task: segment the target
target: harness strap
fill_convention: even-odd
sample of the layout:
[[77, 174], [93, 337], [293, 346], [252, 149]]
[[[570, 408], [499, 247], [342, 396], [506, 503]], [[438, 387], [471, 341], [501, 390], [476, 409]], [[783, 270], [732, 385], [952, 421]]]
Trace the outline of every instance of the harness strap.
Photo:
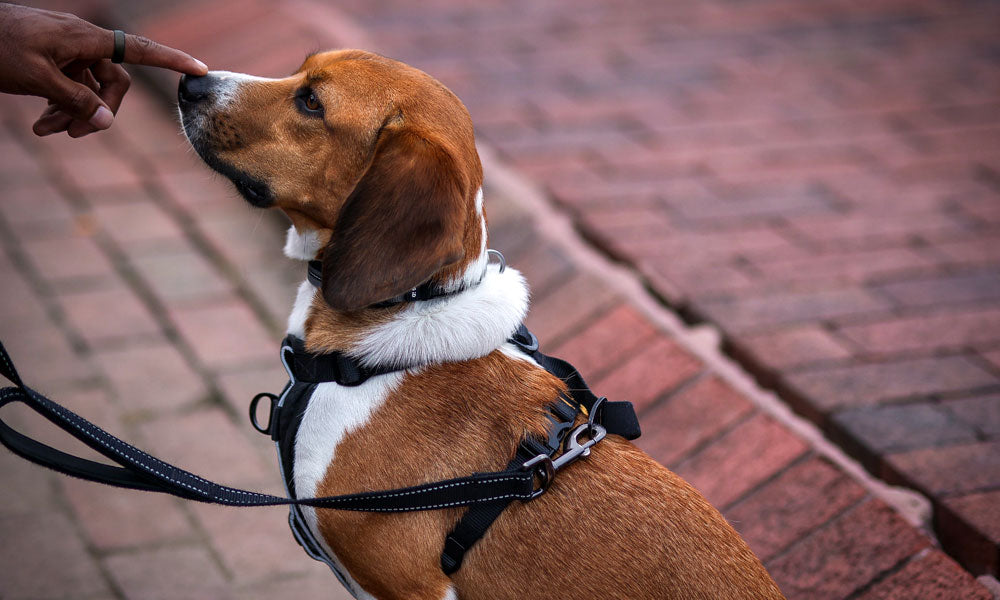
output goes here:
[[[510, 340], [545, 369], [565, 382], [570, 398], [562, 397], [549, 407], [553, 416], [548, 438], [544, 442], [528, 438], [522, 441], [514, 458], [507, 466], [507, 470], [518, 469], [530, 459], [543, 454], [553, 456], [559, 449], [573, 425], [577, 415], [583, 411], [592, 422], [601, 423], [608, 432], [620, 435], [630, 440], [640, 436], [640, 428], [633, 408], [630, 402], [609, 402], [593, 394], [578, 371], [566, 361], [548, 356], [539, 351], [537, 338], [522, 324]], [[494, 503], [471, 506], [447, 536], [441, 558], [442, 571], [449, 576], [460, 568], [465, 554], [484, 534], [511, 501], [499, 501]], [[599, 413], [591, 416], [596, 409]]]
[[282, 358], [289, 372], [296, 381], [309, 383], [335, 382], [341, 385], [352, 387], [360, 385], [371, 377], [404, 369], [407, 367], [388, 366], [368, 367], [362, 364], [357, 360], [341, 352], [334, 352], [319, 354], [306, 352], [304, 340], [289, 334], [283, 341], [281, 350]]
[[0, 418], [0, 441], [14, 453], [32, 462], [65, 474], [96, 482], [133, 489], [159, 492], [202, 502], [234, 506], [304, 505], [313, 507], [372, 512], [405, 512], [464, 506], [514, 499], [529, 500], [535, 492], [534, 473], [528, 470], [479, 473], [470, 476], [396, 489], [316, 498], [294, 499], [238, 489], [218, 484], [164, 462], [123, 441], [23, 384], [5, 348], [0, 341], [0, 373], [17, 386], [0, 389], [0, 407], [15, 402], [21, 402], [77, 439], [120, 466], [113, 466], [68, 454], [20, 434]]

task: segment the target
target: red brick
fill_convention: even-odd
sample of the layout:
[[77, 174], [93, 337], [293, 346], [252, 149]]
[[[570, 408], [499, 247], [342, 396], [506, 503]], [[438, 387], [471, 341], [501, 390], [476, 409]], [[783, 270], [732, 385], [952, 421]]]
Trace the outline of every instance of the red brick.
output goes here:
[[900, 570], [879, 582], [859, 596], [858, 600], [909, 600], [915, 598], [930, 600], [947, 600], [951, 599], [974, 600], [992, 600], [993, 595], [949, 557], [937, 550], [928, 550], [917, 557]]
[[246, 202], [239, 198], [231, 184], [223, 178], [213, 174], [206, 166], [189, 158], [184, 160], [183, 168], [169, 163], [158, 165], [159, 177], [157, 181], [169, 200], [177, 204], [181, 210], [193, 218], [196, 214], [200, 219], [210, 215], [227, 215]]
[[[273, 451], [273, 444], [248, 428], [240, 430], [225, 413], [218, 409], [208, 409], [176, 416], [163, 417], [141, 425], [141, 432], [148, 441], [153, 454], [162, 459], [210, 480], [229, 485], [254, 485], [273, 477], [273, 470], [269, 462], [263, 460], [263, 453]], [[253, 445], [248, 436], [255, 434]]]
[[844, 327], [839, 330], [841, 334], [852, 340], [870, 353], [897, 353], [914, 350], [947, 349], [958, 349], [979, 343], [986, 343], [1000, 340], [1000, 309], [963, 309], [949, 308], [945, 313], [934, 315], [923, 315], [868, 324]]
[[801, 214], [828, 213], [834, 209], [826, 189], [812, 185], [793, 185], [776, 188], [772, 186], [735, 190], [727, 197], [711, 199], [682, 200], [674, 199], [667, 199], [667, 204], [679, 212], [684, 219], [698, 223], [711, 222], [714, 226], [720, 223], [735, 222], [741, 226], [758, 221], [764, 222], [777, 216], [788, 217]]
[[257, 393], [264, 392], [279, 393], [288, 379], [288, 375], [282, 366], [276, 361], [275, 365], [269, 368], [255, 368], [245, 371], [230, 372], [217, 376], [217, 382], [225, 400], [233, 410], [233, 412], [241, 418], [247, 414], [250, 401]]
[[574, 270], [566, 256], [550, 245], [539, 241], [530, 244], [523, 255], [518, 257], [512, 265], [522, 272], [529, 286], [532, 298], [543, 298], [552, 292], [554, 288], [564, 282], [573, 274]]
[[620, 362], [612, 363], [613, 369], [601, 378], [593, 379], [592, 388], [596, 393], [606, 395], [613, 400], [626, 400], [632, 402], [639, 413], [656, 402], [664, 394], [697, 374], [703, 369], [703, 365], [692, 354], [664, 336], [660, 337], [642, 346], [640, 352]]
[[570, 336], [585, 323], [587, 318], [605, 309], [615, 301], [613, 293], [604, 283], [590, 275], [577, 272], [573, 277], [557, 287], [544, 297], [534, 299], [525, 324], [539, 338], [543, 351], [547, 351], [565, 337]]
[[[288, 507], [243, 509], [198, 503], [192, 505], [192, 509], [203, 529], [207, 532], [213, 548], [236, 583], [276, 579], [301, 571], [307, 559], [288, 529]], [[270, 492], [283, 495], [279, 472], [276, 464], [272, 476], [276, 486]], [[330, 573], [330, 587], [336, 586], [336, 579]]]
[[890, 455], [886, 457], [888, 476], [897, 481], [904, 481], [934, 496], [949, 494], [976, 492], [1000, 486], [1000, 441], [983, 441], [983, 442], [925, 449]]
[[650, 323], [627, 304], [620, 304], [589, 324], [552, 351], [553, 354], [571, 363], [586, 377], [597, 380], [612, 364], [619, 364], [622, 359], [631, 355], [640, 347], [650, 342], [656, 332]]
[[985, 266], [1000, 263], [1000, 240], [997, 235], [984, 234], [979, 237], [954, 241], [945, 242], [933, 245], [932, 248], [946, 257], [949, 262], [956, 264], [972, 266]]
[[943, 507], [939, 508], [936, 514], [939, 534], [943, 545], [948, 552], [959, 560], [969, 569], [975, 573], [987, 573], [996, 576], [1000, 571], [1000, 490], [996, 490], [942, 499]]
[[71, 237], [53, 237], [27, 242], [23, 246], [40, 276], [51, 283], [70, 283], [74, 281], [101, 278], [105, 279], [114, 277], [114, 268], [109, 260], [92, 238], [84, 236], [73, 236]]
[[154, 246], [156, 242], [164, 240], [176, 240], [182, 237], [183, 233], [178, 225], [156, 204], [138, 199], [125, 203], [109, 203], [99, 204], [94, 208], [94, 213], [103, 230], [131, 255], [137, 250]]
[[[82, 148], [78, 148], [74, 151], [81, 153], [72, 160], [65, 160], [60, 163], [71, 180], [82, 189], [101, 189], [117, 187], [137, 189], [142, 189], [142, 179], [139, 174], [129, 162], [120, 156], [101, 152], [96, 153], [84, 152]], [[72, 143], [77, 146], [78, 141]], [[97, 141], [96, 135], [93, 141]]]
[[879, 280], [890, 276], [897, 278], [903, 275], [925, 274], [938, 266], [936, 262], [909, 248], [886, 248], [870, 250], [856, 250], [848, 252], [824, 252], [810, 257], [782, 257], [776, 260], [753, 260], [753, 266], [768, 283], [781, 282], [813, 282], [853, 284]]
[[183, 598], [209, 598], [223, 600], [239, 597], [230, 592], [230, 588], [212, 556], [206, 549], [196, 546], [178, 546], [149, 550], [142, 550], [112, 556], [104, 560], [105, 564], [118, 589], [128, 598], [140, 598], [144, 600], [173, 600]]
[[249, 363], [273, 361], [278, 338], [269, 333], [245, 303], [233, 299], [204, 306], [179, 307], [170, 311], [170, 316], [201, 363], [212, 369], [220, 369], [238, 367]]
[[655, 405], [643, 414], [641, 421], [643, 434], [636, 442], [640, 447], [664, 465], [671, 466], [702, 444], [747, 415], [752, 409], [751, 403], [716, 376], [708, 376]]
[[[261, 260], [271, 260], [282, 256], [285, 227], [279, 229], [274, 221], [267, 220], [266, 214], [257, 209], [252, 212], [248, 210], [230, 210], [226, 213], [212, 214], [202, 214], [197, 208], [194, 213], [197, 217], [197, 226], [214, 249], [234, 264], [246, 264]], [[267, 228], [281, 231], [281, 235], [272, 237], [272, 244], [261, 243], [261, 230]], [[242, 199], [231, 199], [238, 207]]]
[[756, 280], [740, 265], [718, 264], [689, 264], [676, 262], [668, 258], [659, 259], [642, 261], [640, 268], [654, 289], [675, 304], [684, 305], [694, 300], [739, 296], [745, 291], [753, 290]]
[[66, 497], [90, 544], [100, 550], [112, 550], [175, 541], [194, 537], [194, 533], [185, 516], [178, 506], [178, 501], [169, 496], [107, 486], [68, 477], [59, 479]]
[[953, 400], [943, 404], [944, 408], [957, 416], [960, 420], [974, 428], [985, 438], [1000, 438], [1000, 395], [987, 395]]
[[41, 512], [34, 511], [16, 515], [0, 513], [0, 536], [5, 541], [0, 546], [0, 579], [3, 583], [4, 599], [31, 600], [42, 598], [70, 598], [111, 597], [112, 593], [95, 560], [89, 555], [72, 522], [60, 512], [52, 511]]
[[33, 288], [20, 272], [4, 255], [0, 253], [0, 275], [4, 288], [0, 298], [0, 323], [8, 323], [29, 321], [34, 322], [41, 322], [46, 320], [46, 313]]
[[[32, 318], [23, 317], [15, 319], [4, 316], [0, 321], [0, 338], [15, 363], [22, 378], [30, 386], [44, 393], [48, 390], [73, 382], [78, 383], [95, 375], [95, 369], [75, 352], [61, 329], [52, 321], [44, 317]], [[7, 293], [6, 288], [0, 298]]]
[[982, 353], [983, 358], [987, 361], [993, 366], [996, 371], [1000, 371], [1000, 350], [995, 351]]
[[751, 357], [755, 361], [775, 370], [784, 370], [817, 362], [842, 360], [851, 357], [849, 347], [839, 341], [823, 328], [813, 325], [807, 325], [798, 327], [782, 329], [772, 332], [736, 338], [732, 343], [736, 345], [740, 354]]
[[[60, 499], [51, 492], [55, 484], [53, 480], [61, 476], [23, 459], [12, 452], [2, 451], [0, 455], [0, 474], [9, 484], [0, 487], [0, 519], [4, 515], [10, 515], [36, 513], [46, 513], [60, 510]], [[9, 406], [4, 407], [2, 415], [5, 422], [16, 430], [26, 432], [10, 417], [17, 408]], [[0, 580], [3, 579], [3, 568], [0, 566]], [[29, 418], [38, 419], [33, 412]]]
[[3, 202], [0, 202], [0, 213], [17, 236], [23, 239], [35, 239], [40, 235], [55, 232], [64, 234], [72, 230], [74, 215], [74, 211], [50, 181], [27, 181], [7, 182], [3, 187]]
[[843, 515], [826, 527], [793, 546], [782, 555], [768, 562], [766, 566], [788, 599], [838, 599], [847, 597], [929, 545], [929, 541], [878, 500], [869, 500], [857, 508]]
[[191, 368], [175, 347], [164, 341], [157, 341], [149, 344], [135, 344], [122, 348], [100, 349], [94, 356], [118, 398], [119, 404], [126, 413], [162, 413], [203, 400], [209, 395], [200, 375]]
[[697, 454], [678, 465], [676, 471], [700, 491], [715, 506], [723, 508], [786, 467], [808, 449], [803, 442], [783, 426], [765, 415], [757, 414], [728, 432]]
[[167, 305], [179, 305], [192, 302], [224, 298], [232, 291], [232, 286], [222, 273], [201, 254], [193, 249], [184, 245], [177, 248], [165, 249], [131, 258], [136, 270], [152, 289], [161, 302]]
[[159, 332], [159, 326], [146, 307], [133, 291], [120, 283], [115, 283], [105, 289], [62, 294], [60, 301], [71, 325], [91, 346], [97, 348], [108, 342], [154, 335]]
[[935, 404], [925, 403], [909, 403], [904, 405], [892, 406], [867, 407], [839, 412], [833, 418], [835, 423], [843, 428], [869, 451], [878, 454], [958, 443], [976, 441], [977, 432], [970, 424], [960, 421], [945, 409]]
[[897, 304], [907, 307], [915, 307], [945, 305], [964, 302], [1000, 300], [1000, 274], [996, 271], [983, 271], [983, 272], [943, 276], [885, 284], [878, 287], [879, 291], [891, 297]]
[[726, 511], [725, 515], [762, 561], [767, 561], [865, 497], [867, 492], [860, 485], [823, 459], [814, 457], [807, 461], [793, 466], [756, 492]]
[[829, 246], [850, 247], [866, 247], [905, 243], [917, 235], [930, 236], [934, 239], [944, 236], [958, 237], [966, 234], [967, 229], [961, 222], [947, 214], [936, 212], [919, 214], [896, 215], [892, 218], [873, 218], [869, 215], [852, 215], [844, 217], [804, 217], [790, 219], [791, 226], [809, 239]]
[[300, 564], [300, 570], [307, 573], [294, 576], [286, 576], [279, 579], [271, 579], [255, 582], [240, 590], [239, 597], [243, 600], [270, 600], [274, 598], [323, 598], [327, 600], [354, 600], [346, 588], [337, 583], [329, 568], [325, 564], [314, 561], [307, 561], [308, 564]]
[[883, 312], [889, 307], [888, 303], [862, 289], [846, 288], [821, 291], [776, 293], [760, 296], [740, 295], [736, 298], [699, 303], [700, 310], [727, 330], [734, 333], [755, 332], [771, 326], [821, 320], [837, 317]]
[[787, 382], [799, 393], [823, 411], [837, 408], [877, 404], [888, 401], [928, 395], [976, 389], [996, 385], [999, 379], [964, 357], [952, 356], [930, 359], [919, 359], [882, 363], [870, 363], [839, 367], [819, 368], [813, 370], [787, 375]]

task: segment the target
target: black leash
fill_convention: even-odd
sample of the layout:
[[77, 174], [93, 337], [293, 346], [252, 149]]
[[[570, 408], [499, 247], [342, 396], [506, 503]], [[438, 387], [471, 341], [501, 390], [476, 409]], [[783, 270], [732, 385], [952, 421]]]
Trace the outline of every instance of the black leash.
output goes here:
[[533, 470], [526, 470], [479, 473], [469, 476], [398, 489], [305, 499], [292, 499], [220, 485], [162, 461], [123, 441], [23, 384], [6, 350], [0, 341], [0, 373], [16, 386], [0, 389], [0, 408], [14, 402], [21, 402], [80, 441], [120, 466], [109, 465], [71, 455], [41, 443], [16, 431], [0, 418], [0, 442], [16, 454], [34, 463], [74, 477], [124, 488], [165, 493], [191, 500], [233, 506], [302, 505], [323, 508], [372, 512], [407, 512], [477, 504], [510, 499], [530, 500], [536, 493]]
[[[568, 362], [540, 353], [536, 337], [522, 325], [509, 341], [566, 384], [568, 393], [549, 406], [551, 423], [547, 439], [525, 438], [505, 470], [440, 481], [398, 489], [314, 498], [288, 498], [222, 486], [162, 461], [125, 442], [24, 385], [4, 347], [0, 342], [0, 374], [16, 385], [0, 389], [0, 408], [11, 402], [21, 402], [119, 466], [109, 465], [70, 455], [17, 432], [0, 418], [0, 441], [14, 453], [36, 464], [82, 479], [125, 488], [165, 493], [191, 500], [231, 506], [262, 506], [287, 505], [371, 512], [407, 512], [466, 506], [470, 507], [447, 536], [441, 558], [442, 569], [448, 576], [460, 568], [465, 553], [476, 543], [511, 502], [536, 498], [547, 490], [560, 469], [590, 453], [590, 448], [611, 432], [630, 440], [640, 436], [639, 424], [630, 402], [609, 402], [593, 394], [578, 371]], [[295, 409], [284, 408], [277, 395], [266, 393], [256, 395], [250, 405], [251, 422], [256, 430], [269, 435], [277, 442], [283, 471], [290, 494], [294, 496], [288, 452], [295, 437], [294, 426], [316, 383], [331, 382], [349, 386], [359, 385], [371, 377], [405, 368], [366, 368], [353, 358], [339, 353], [310, 354], [300, 339], [288, 335], [282, 345], [282, 359], [298, 392], [305, 395], [305, 402], [293, 402]], [[290, 521], [295, 537], [311, 556], [332, 565], [301, 521], [301, 513], [294, 507]], [[257, 404], [265, 397], [272, 403], [266, 427], [257, 421]], [[580, 412], [588, 417], [586, 423], [574, 426]]]

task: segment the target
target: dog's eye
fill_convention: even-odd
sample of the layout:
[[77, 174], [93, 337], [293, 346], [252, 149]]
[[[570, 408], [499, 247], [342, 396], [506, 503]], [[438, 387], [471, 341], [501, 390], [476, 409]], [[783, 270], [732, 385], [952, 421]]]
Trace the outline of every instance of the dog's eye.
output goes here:
[[305, 105], [309, 110], [316, 111], [320, 109], [321, 105], [315, 94], [311, 92], [304, 100]]
[[323, 108], [322, 104], [314, 91], [307, 89], [301, 91], [296, 98], [297, 103], [301, 111], [312, 116], [321, 116], [323, 112]]

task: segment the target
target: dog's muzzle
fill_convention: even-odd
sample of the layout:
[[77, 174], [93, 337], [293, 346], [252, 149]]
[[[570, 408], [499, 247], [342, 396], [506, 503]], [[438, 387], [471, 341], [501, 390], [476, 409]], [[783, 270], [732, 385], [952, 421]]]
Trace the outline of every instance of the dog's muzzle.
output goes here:
[[243, 171], [219, 157], [219, 152], [238, 148], [240, 144], [239, 137], [232, 135], [232, 131], [218, 131], [218, 124], [223, 107], [219, 106], [231, 98], [233, 91], [232, 80], [210, 73], [204, 76], [181, 75], [178, 87], [178, 104], [184, 133], [195, 150], [209, 167], [230, 179], [240, 194], [252, 205], [261, 208], [273, 206], [274, 197], [267, 183]]

